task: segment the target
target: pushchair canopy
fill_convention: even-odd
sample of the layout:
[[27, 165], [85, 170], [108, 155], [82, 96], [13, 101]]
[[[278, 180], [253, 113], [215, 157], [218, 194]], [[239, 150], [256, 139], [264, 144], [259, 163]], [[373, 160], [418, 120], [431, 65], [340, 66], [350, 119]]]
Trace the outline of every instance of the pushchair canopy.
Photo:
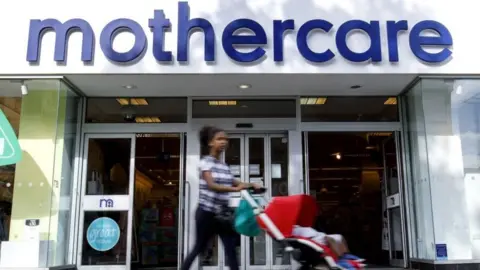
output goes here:
[[[274, 197], [263, 212], [272, 220], [272, 221], [283, 235], [288, 238], [292, 235], [293, 226], [296, 225], [304, 227], [312, 227], [315, 221], [318, 211], [315, 199], [311, 196], [302, 194], [303, 195], [294, 195], [282, 197]], [[258, 219], [259, 226], [268, 232], [268, 229], [262, 220]]]

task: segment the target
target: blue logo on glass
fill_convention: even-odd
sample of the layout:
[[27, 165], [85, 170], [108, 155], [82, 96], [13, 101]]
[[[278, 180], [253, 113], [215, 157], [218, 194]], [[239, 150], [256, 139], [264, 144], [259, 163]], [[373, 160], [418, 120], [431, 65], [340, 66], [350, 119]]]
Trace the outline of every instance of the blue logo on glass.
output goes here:
[[117, 223], [113, 219], [106, 217], [102, 217], [94, 220], [89, 226], [87, 230], [87, 241], [92, 248], [98, 251], [107, 251], [111, 249], [118, 243], [120, 236], [120, 229]]

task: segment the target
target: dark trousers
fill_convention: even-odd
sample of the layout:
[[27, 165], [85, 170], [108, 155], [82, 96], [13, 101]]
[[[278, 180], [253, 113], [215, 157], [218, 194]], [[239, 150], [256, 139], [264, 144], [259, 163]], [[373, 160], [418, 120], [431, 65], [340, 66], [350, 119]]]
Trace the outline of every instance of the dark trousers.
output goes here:
[[235, 243], [236, 239], [234, 234], [230, 230], [223, 228], [215, 218], [215, 214], [198, 208], [196, 212], [196, 241], [193, 249], [186, 257], [181, 268], [183, 270], [189, 270], [196, 257], [206, 249], [210, 240], [216, 235], [220, 236], [222, 241], [230, 270], [238, 270], [239, 266], [235, 248], [236, 248]]

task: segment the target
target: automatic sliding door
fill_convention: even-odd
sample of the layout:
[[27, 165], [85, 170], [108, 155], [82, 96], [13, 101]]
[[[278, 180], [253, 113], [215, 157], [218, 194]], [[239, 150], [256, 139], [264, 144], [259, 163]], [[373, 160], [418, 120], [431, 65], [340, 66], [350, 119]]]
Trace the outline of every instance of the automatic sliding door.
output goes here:
[[134, 135], [86, 135], [86, 142], [84, 156], [82, 209], [80, 223], [79, 252], [77, 261], [79, 268], [102, 268], [129, 269], [132, 255], [132, 213], [135, 141]]
[[[262, 185], [268, 189], [267, 201], [276, 196], [286, 196], [289, 194], [288, 189], [288, 183], [289, 173], [288, 169], [289, 161], [288, 135], [284, 134], [263, 134], [261, 135], [245, 135], [245, 174], [246, 176], [245, 181]], [[259, 236], [250, 238], [245, 241], [244, 251], [246, 255], [246, 263], [247, 269], [270, 269], [275, 266], [290, 266], [290, 257], [284, 251], [284, 247], [270, 238], [263, 231]]]
[[[231, 135], [229, 138], [229, 145], [224, 154], [223, 160], [229, 165], [232, 174], [238, 179], [245, 179], [245, 162], [244, 158], [245, 154], [245, 139], [243, 135]], [[205, 252], [201, 255], [199, 264], [205, 269], [218, 269], [227, 267], [228, 263], [223, 250], [223, 247], [219, 238], [215, 237], [209, 244]], [[244, 260], [245, 256], [241, 248], [244, 244], [245, 239], [239, 236], [237, 239], [237, 246], [236, 251], [238, 260], [241, 266], [244, 265]], [[239, 193], [237, 194], [232, 194], [232, 207], [241, 199]]]
[[[243, 180], [250, 183], [256, 183], [268, 188], [270, 187], [269, 181], [266, 181], [268, 178], [267, 162], [268, 158], [266, 149], [267, 147], [266, 135], [246, 135], [245, 156], [245, 162], [246, 166], [245, 173], [247, 177]], [[262, 232], [257, 237], [245, 237], [246, 241], [245, 249], [247, 270], [254, 266], [259, 267], [265, 267], [270, 264], [269, 261], [267, 248], [268, 246], [266, 233]]]
[[[268, 137], [268, 149], [267, 153], [268, 159], [268, 180], [271, 197], [282, 196], [288, 196], [289, 194], [288, 180], [289, 176], [289, 146], [288, 135], [282, 135], [270, 134]], [[276, 241], [270, 240], [271, 244], [270, 243], [272, 258], [272, 265], [279, 266], [291, 265], [290, 256], [285, 253], [283, 245]]]
[[[230, 136], [229, 145], [225, 153], [224, 158], [235, 178], [252, 183], [257, 183], [266, 187], [269, 191], [266, 197], [267, 201], [273, 196], [284, 196], [288, 195], [288, 169], [289, 157], [288, 138], [286, 134], [241, 134]], [[289, 256], [285, 255], [283, 246], [273, 241], [263, 231], [259, 236], [250, 238], [243, 236], [239, 236], [237, 240], [237, 257], [239, 261], [241, 269], [270, 269], [274, 266], [282, 267], [291, 265]], [[220, 239], [216, 238], [211, 243], [208, 249], [200, 258], [200, 264], [205, 268], [218, 269], [220, 268], [227, 269], [228, 262], [223, 251]], [[232, 194], [232, 206], [235, 208], [240, 200], [240, 194]]]
[[[229, 165], [231, 172], [235, 178], [241, 180], [245, 179], [245, 158], [245, 137], [241, 135], [233, 135], [229, 137], [229, 144], [224, 154], [224, 159], [225, 163]], [[236, 251], [237, 259], [240, 265], [240, 268], [243, 269], [245, 259], [245, 255], [241, 248], [245, 245], [245, 237], [238, 235], [236, 238]], [[240, 199], [240, 193], [234, 193], [231, 200], [233, 205], [231, 206], [236, 207]], [[221, 259], [222, 265], [228, 268], [228, 259], [221, 248], [222, 254]], [[217, 243], [222, 242], [218, 238]]]

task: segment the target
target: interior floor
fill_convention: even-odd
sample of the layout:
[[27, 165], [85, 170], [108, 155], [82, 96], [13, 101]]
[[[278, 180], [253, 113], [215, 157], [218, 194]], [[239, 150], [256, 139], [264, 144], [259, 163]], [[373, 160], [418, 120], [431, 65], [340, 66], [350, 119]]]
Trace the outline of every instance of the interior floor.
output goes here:
[[384, 216], [385, 210], [381, 201], [385, 201], [384, 188], [385, 179], [384, 168], [396, 169], [396, 155], [394, 143], [384, 143], [393, 135], [389, 133], [349, 133], [320, 132], [316, 133], [308, 133], [308, 166], [310, 194], [316, 198], [320, 211], [315, 229], [331, 234], [342, 234], [346, 239], [351, 252], [366, 259], [369, 265], [389, 266], [388, 237], [385, 233], [387, 223]]

